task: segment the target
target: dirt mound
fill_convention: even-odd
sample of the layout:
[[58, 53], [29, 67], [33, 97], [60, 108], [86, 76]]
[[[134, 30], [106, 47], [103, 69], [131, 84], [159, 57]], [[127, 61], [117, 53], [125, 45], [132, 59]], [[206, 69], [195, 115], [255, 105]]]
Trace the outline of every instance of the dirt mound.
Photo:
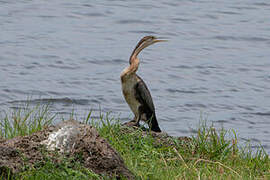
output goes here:
[[192, 141], [192, 138], [184, 136], [182, 137], [174, 137], [169, 135], [165, 132], [160, 132], [148, 131], [150, 130], [142, 126], [139, 127], [131, 125], [128, 123], [124, 123], [123, 125], [122, 123], [121, 130], [120, 128], [121, 133], [125, 134], [129, 133], [133, 133], [139, 129], [140, 129], [142, 137], [143, 136], [152, 136], [154, 140], [154, 145], [161, 146], [175, 146], [175, 140], [179, 140], [183, 143], [187, 144]]
[[[52, 126], [29, 136], [19, 137], [8, 140], [0, 140], [0, 174], [6, 174], [9, 170], [12, 175], [22, 171], [25, 166], [33, 167], [36, 163], [44, 162], [46, 158], [51, 157], [55, 162], [59, 161], [59, 155], [70, 157], [74, 157], [76, 161], [81, 163], [84, 167], [89, 169], [98, 174], [106, 175], [112, 177], [119, 177], [123, 176], [129, 179], [134, 179], [134, 175], [128, 170], [119, 154], [112, 148], [106, 140], [99, 136], [97, 130], [93, 127], [70, 120], [71, 121], [66, 121], [56, 126]], [[55, 151], [50, 151], [47, 149], [54, 150], [60, 153], [55, 153]], [[47, 157], [44, 156], [45, 153]]]

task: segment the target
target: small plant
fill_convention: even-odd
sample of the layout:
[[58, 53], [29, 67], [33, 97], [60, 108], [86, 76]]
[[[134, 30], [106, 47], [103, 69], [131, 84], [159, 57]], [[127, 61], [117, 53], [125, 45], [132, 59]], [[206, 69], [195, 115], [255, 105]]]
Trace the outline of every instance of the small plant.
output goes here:
[[72, 158], [68, 159], [69, 158], [62, 158], [60, 162], [57, 163], [53, 161], [49, 158], [47, 158], [45, 162], [40, 167], [39, 165], [21, 173], [18, 175], [18, 179], [25, 180], [39, 180], [37, 179], [44, 180], [51, 180], [74, 179], [86, 179], [84, 180], [91, 179], [97, 179], [97, 180], [101, 178], [102, 177], [98, 175], [87, 169], [83, 167], [78, 163], [73, 161]]
[[2, 112], [0, 115], [0, 137], [5, 138], [12, 138], [17, 136], [21, 136], [28, 135], [41, 130], [45, 127], [49, 126], [52, 122], [56, 115], [52, 115], [50, 111], [50, 104], [44, 105], [37, 105], [34, 107], [30, 107], [28, 103], [23, 107], [18, 109], [14, 109], [9, 115], [7, 112]]
[[222, 160], [230, 154], [232, 154], [234, 150], [237, 145], [237, 137], [234, 138], [236, 139], [228, 139], [227, 137], [228, 133], [229, 132], [224, 129], [223, 128], [217, 131], [215, 127], [213, 125], [209, 126], [207, 126], [206, 122], [203, 122], [198, 128], [196, 136], [193, 136], [192, 139], [193, 139], [192, 148], [193, 153], [200, 154], [201, 157], [205, 157], [212, 160]]

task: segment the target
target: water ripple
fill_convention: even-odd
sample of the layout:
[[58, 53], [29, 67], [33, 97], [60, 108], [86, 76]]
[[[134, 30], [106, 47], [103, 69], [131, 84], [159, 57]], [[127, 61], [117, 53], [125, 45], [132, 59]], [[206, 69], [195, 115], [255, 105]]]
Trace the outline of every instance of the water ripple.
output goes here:
[[168, 88], [168, 89], [165, 90], [168, 91], [170, 93], [180, 93], [191, 94], [195, 94], [199, 92], [188, 90], [182, 90], [172, 89]]
[[192, 107], [195, 108], [193, 107], [198, 108], [206, 108], [207, 106], [203, 104], [197, 103], [188, 103], [184, 105], [187, 107]]
[[233, 15], [242, 15], [242, 13], [231, 11], [216, 11], [216, 13], [220, 14]]
[[258, 112], [254, 113], [249, 113], [251, 114], [261, 116], [270, 116], [270, 112]]
[[141, 25], [149, 24], [153, 24], [153, 22], [144, 20], [134, 19], [128, 19], [124, 20], [120, 20], [116, 21], [116, 23], [121, 24], [143, 24]]
[[60, 69], [66, 69], [71, 70], [80, 69], [80, 66], [76, 65], [61, 65], [53, 64], [49, 64], [48, 67]]
[[265, 7], [266, 6], [270, 6], [270, 3], [264, 2], [256, 2], [252, 4], [255, 4], [253, 5]]
[[78, 12], [73, 14], [83, 16], [92, 17], [105, 17], [106, 15], [102, 13], [94, 12]]
[[83, 105], [89, 105], [91, 101], [91, 103], [101, 103], [97, 100], [79, 99], [72, 99], [67, 97], [65, 98], [44, 98], [40, 99], [26, 100], [19, 100], [11, 101], [8, 103], [15, 104], [52, 104], [66, 104]]
[[157, 33], [153, 31], [139, 30], [132, 30], [128, 32], [139, 34], [149, 34], [153, 35], [157, 34]]
[[223, 40], [227, 41], [225, 40], [241, 41], [256, 42], [270, 42], [270, 39], [269, 38], [257, 37], [244, 37], [228, 36], [216, 36], [212, 37], [214, 39]]

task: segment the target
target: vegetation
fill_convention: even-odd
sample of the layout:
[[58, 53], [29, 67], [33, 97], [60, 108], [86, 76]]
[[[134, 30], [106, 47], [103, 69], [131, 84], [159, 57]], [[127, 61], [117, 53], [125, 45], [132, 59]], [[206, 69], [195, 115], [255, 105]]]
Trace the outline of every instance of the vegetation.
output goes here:
[[51, 125], [52, 122], [56, 115], [52, 115], [50, 111], [50, 104], [44, 105], [38, 105], [34, 107], [31, 107], [27, 104], [22, 107], [23, 108], [16, 109], [11, 112], [7, 113], [8, 112], [1, 112], [0, 117], [0, 139], [5, 138], [9, 139], [18, 136], [22, 136], [31, 134], [40, 130], [47, 126]]
[[[252, 152], [249, 146], [241, 149], [238, 144], [237, 136], [233, 131], [217, 130], [213, 126], [209, 126], [205, 123], [200, 124], [196, 135], [190, 138], [181, 138], [162, 136], [156, 136], [150, 132], [146, 132], [141, 129], [125, 128], [116, 120], [108, 114], [105, 115], [101, 114], [99, 122], [91, 118], [91, 111], [88, 115], [85, 119], [85, 123], [91, 124], [97, 128], [101, 136], [108, 140], [111, 145], [120, 153], [129, 169], [135, 174], [137, 179], [236, 179], [254, 179], [259, 178], [266, 179], [270, 179], [270, 162], [269, 157], [263, 148], [259, 148], [256, 152]], [[21, 110], [15, 110], [10, 114], [2, 112], [0, 122], [0, 138], [10, 138], [30, 134], [39, 130], [51, 124], [55, 116], [50, 114], [49, 106], [38, 106], [33, 108], [28, 107]], [[31, 169], [28, 168], [17, 176], [18, 179], [109, 179], [95, 174], [69, 159], [67, 159], [58, 164], [54, 164], [49, 160], [41, 165]]]

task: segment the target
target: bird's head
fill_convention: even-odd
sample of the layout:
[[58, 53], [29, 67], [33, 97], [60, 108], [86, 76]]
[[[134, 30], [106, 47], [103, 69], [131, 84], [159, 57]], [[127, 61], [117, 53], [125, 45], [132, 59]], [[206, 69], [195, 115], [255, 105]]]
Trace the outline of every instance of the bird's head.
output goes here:
[[158, 38], [154, 36], [146, 36], [142, 38], [138, 43], [133, 51], [132, 55], [131, 53], [130, 62], [132, 58], [136, 58], [137, 56], [142, 50], [151, 45], [158, 42], [166, 42], [167, 40], [163, 38]]

